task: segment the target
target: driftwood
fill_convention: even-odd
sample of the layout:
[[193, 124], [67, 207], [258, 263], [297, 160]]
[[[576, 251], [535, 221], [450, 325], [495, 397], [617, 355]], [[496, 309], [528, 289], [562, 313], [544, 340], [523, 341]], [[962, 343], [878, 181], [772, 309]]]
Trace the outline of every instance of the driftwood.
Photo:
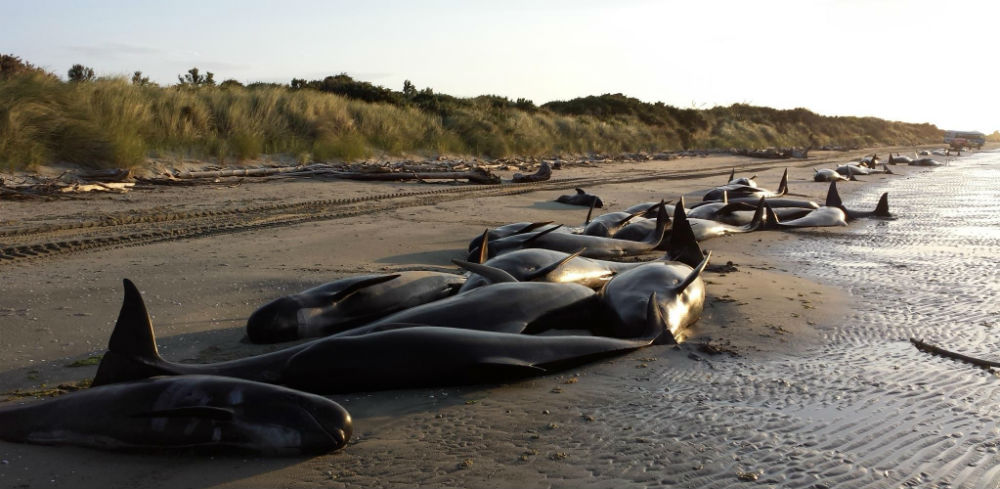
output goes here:
[[918, 349], [922, 351], [969, 363], [987, 369], [996, 367], [1000, 367], [1000, 362], [994, 362], [969, 356], [943, 349], [914, 338], [910, 338], [910, 342]]
[[235, 169], [206, 171], [189, 171], [179, 172], [171, 176], [180, 179], [219, 178], [225, 177], [266, 176], [297, 171], [307, 168], [302, 166], [295, 166], [293, 167], [263, 168]]
[[519, 173], [515, 173], [512, 178], [512, 183], [531, 183], [549, 180], [551, 178], [552, 170], [550, 166], [547, 162], [542, 162], [540, 168], [534, 174], [526, 175]]
[[471, 183], [484, 184], [500, 184], [500, 177], [480, 168], [474, 168], [468, 171], [462, 172], [389, 172], [385, 173], [353, 172], [327, 172], [322, 174], [333, 178], [368, 181], [385, 181], [424, 180], [445, 179], [450, 180], [465, 179]]
[[84, 171], [76, 175], [79, 179], [87, 181], [110, 182], [131, 182], [134, 176], [132, 170], [128, 169], [105, 169], [103, 170], [94, 170]]
[[803, 159], [808, 157], [808, 153], [811, 148], [802, 149], [796, 148], [769, 148], [761, 150], [739, 149], [730, 149], [730, 153], [735, 155], [746, 156], [757, 158], [780, 159], [787, 159], [796, 158]]
[[66, 193], [80, 193], [98, 191], [118, 192], [122, 193], [126, 192], [134, 186], [134, 183], [116, 182], [108, 182], [104, 183], [100, 182], [89, 184], [81, 184], [75, 183], [59, 188], [59, 192]]

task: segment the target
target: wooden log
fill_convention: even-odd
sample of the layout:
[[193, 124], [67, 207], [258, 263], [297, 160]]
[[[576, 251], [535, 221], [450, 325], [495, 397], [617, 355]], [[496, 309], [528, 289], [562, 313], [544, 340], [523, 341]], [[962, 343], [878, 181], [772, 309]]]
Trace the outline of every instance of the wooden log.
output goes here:
[[924, 342], [910, 337], [910, 342], [919, 350], [972, 364], [987, 369], [996, 367], [1000, 367], [1000, 362], [995, 362], [973, 357], [950, 351]]
[[484, 184], [500, 184], [500, 178], [490, 172], [476, 168], [466, 172], [401, 172], [379, 173], [353, 172], [333, 172], [323, 174], [334, 178], [367, 181], [390, 181], [446, 179], [451, 180], [467, 180], [471, 183]]
[[209, 171], [190, 171], [178, 172], [175, 177], [181, 179], [214, 178], [238, 176], [242, 177], [249, 176], [267, 176], [282, 173], [301, 170], [307, 167], [300, 166], [294, 166], [292, 167], [262, 168], [232, 169]]

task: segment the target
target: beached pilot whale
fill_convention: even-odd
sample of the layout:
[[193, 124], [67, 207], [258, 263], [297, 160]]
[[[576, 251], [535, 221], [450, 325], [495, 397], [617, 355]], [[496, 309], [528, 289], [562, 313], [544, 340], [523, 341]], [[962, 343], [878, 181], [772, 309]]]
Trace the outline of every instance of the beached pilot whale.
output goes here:
[[247, 335], [252, 343], [273, 343], [332, 334], [365, 324], [395, 312], [453, 296], [464, 282], [464, 277], [449, 273], [422, 271], [405, 271], [393, 274], [356, 276], [333, 281], [301, 292], [276, 299], [255, 310], [247, 320]]
[[814, 182], [828, 182], [856, 180], [853, 173], [849, 173], [848, 175], [844, 175], [837, 171], [825, 168], [820, 169], [814, 169]]
[[0, 439], [15, 442], [55, 445], [70, 445], [119, 450], [203, 449], [213, 451], [230, 451], [285, 455], [326, 453], [344, 447], [352, 433], [351, 415], [337, 403], [323, 397], [273, 385], [225, 377], [196, 375], [191, 376], [161, 377], [90, 388], [47, 400], [20, 405], [0, 407]]
[[109, 348], [99, 366], [93, 385], [104, 385], [160, 375], [212, 374], [286, 385], [318, 393], [334, 393], [503, 381], [570, 367], [611, 355], [627, 352], [649, 345], [663, 333], [663, 319], [653, 300], [647, 313], [648, 327], [639, 338], [623, 339], [589, 336], [541, 336], [481, 331], [430, 325], [409, 327], [349, 337], [327, 337], [258, 356], [211, 364], [170, 363], [159, 355], [151, 322], [140, 294], [131, 281], [125, 280], [125, 299], [109, 343]]
[[847, 226], [846, 218], [846, 214], [841, 208], [837, 207], [824, 206], [814, 210], [802, 217], [786, 221], [782, 221], [769, 206], [765, 204], [767, 218], [766, 229], [772, 229], [806, 227], [820, 227]]
[[732, 203], [735, 199], [748, 198], [758, 199], [762, 197], [770, 198], [783, 196], [788, 192], [787, 169], [783, 172], [777, 191], [773, 192], [756, 186], [737, 184], [729, 184], [711, 189], [703, 196], [703, 201], [715, 201], [722, 200], [724, 194], [726, 194]]
[[[499, 281], [487, 272], [491, 269], [503, 271], [511, 280], [522, 281], [544, 281], [577, 283], [595, 289], [600, 289], [610, 280], [617, 275], [647, 263], [626, 263], [587, 258], [579, 256], [584, 250], [571, 254], [560, 251], [537, 248], [528, 248], [509, 252], [483, 262], [484, 268], [474, 269], [464, 262], [457, 264], [474, 272], [462, 287], [462, 292]], [[696, 268], [703, 259], [704, 255], [687, 220], [682, 207], [674, 211], [678, 216], [673, 225], [673, 229], [667, 242], [667, 251], [657, 262], [680, 262]]]
[[468, 256], [468, 261], [478, 263], [514, 250], [528, 248], [543, 248], [572, 253], [583, 250], [582, 256], [590, 258], [605, 259], [640, 255], [657, 249], [666, 234], [669, 219], [662, 205], [658, 210], [657, 226], [648, 241], [632, 241], [595, 236], [559, 233], [552, 230], [519, 234], [489, 242], [485, 248], [481, 245], [473, 249]]
[[684, 263], [659, 261], [647, 263], [614, 277], [604, 288], [601, 293], [602, 302], [608, 306], [612, 335], [630, 337], [646, 328], [646, 315], [642, 313], [649, 307], [648, 301], [656, 301], [656, 308], [661, 311], [664, 322], [664, 333], [657, 343], [675, 343], [683, 340], [683, 330], [698, 320], [703, 310], [706, 292], [705, 284], [701, 276], [711, 257], [710, 251], [694, 269]]
[[883, 193], [880, 197], [875, 209], [872, 211], [860, 211], [847, 209], [843, 204], [836, 186], [836, 182], [831, 182], [826, 199], [826, 207], [832, 207], [841, 209], [845, 214], [848, 220], [863, 218], [872, 218], [895, 219], [889, 211], [888, 198], [888, 192]]
[[600, 198], [595, 195], [587, 194], [582, 188], [575, 188], [576, 194], [564, 195], [559, 196], [555, 201], [558, 202], [573, 205], [588, 206], [588, 207], [592, 206], [598, 208], [603, 208], [603, 203]]

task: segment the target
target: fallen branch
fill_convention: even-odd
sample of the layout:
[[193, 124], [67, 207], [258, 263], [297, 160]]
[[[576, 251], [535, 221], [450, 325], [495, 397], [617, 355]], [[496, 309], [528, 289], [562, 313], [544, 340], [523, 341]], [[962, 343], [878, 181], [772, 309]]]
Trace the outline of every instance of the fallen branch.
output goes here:
[[266, 176], [275, 174], [302, 170], [305, 167], [299, 166], [292, 167], [264, 168], [235, 169], [208, 171], [189, 171], [179, 172], [172, 176], [180, 179], [216, 178], [238, 176]]
[[943, 349], [914, 338], [910, 338], [910, 342], [918, 349], [922, 351], [969, 363], [987, 369], [996, 367], [1000, 367], [1000, 362], [994, 362], [969, 356]]
[[465, 172], [391, 172], [387, 173], [349, 172], [329, 172], [322, 175], [334, 178], [367, 181], [381, 181], [428, 180], [441, 179], [454, 180], [465, 179], [471, 183], [484, 184], [500, 184], [500, 177], [478, 167]]

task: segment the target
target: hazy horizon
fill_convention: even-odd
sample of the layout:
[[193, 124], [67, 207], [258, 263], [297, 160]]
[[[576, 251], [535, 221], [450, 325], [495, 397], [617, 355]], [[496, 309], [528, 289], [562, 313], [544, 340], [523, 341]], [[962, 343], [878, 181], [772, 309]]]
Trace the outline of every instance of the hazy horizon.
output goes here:
[[194, 2], [187, 0], [164, 6], [115, 1], [14, 3], [5, 6], [7, 28], [0, 33], [0, 53], [12, 54], [63, 77], [74, 63], [92, 67], [99, 76], [129, 76], [138, 69], [158, 84], [172, 84], [191, 67], [213, 72], [218, 83], [226, 79], [288, 83], [293, 78], [317, 79], [341, 73], [398, 91], [406, 79], [419, 88], [461, 97], [491, 94], [543, 103], [611, 92], [679, 107], [707, 108], [742, 103], [784, 109], [803, 107], [823, 115], [868, 116], [914, 123], [930, 122], [942, 129], [1000, 131], [1000, 98], [994, 88], [989, 50], [1000, 38], [991, 25], [1000, 6], [984, 0], [969, 0], [947, 3], [894, 0], [715, 2], [688, 3], [635, 0], [608, 5], [594, 1], [508, 2], [502, 5], [483, 3], [383, 1], [364, 5], [313, 0], [274, 4], [263, 1]]

